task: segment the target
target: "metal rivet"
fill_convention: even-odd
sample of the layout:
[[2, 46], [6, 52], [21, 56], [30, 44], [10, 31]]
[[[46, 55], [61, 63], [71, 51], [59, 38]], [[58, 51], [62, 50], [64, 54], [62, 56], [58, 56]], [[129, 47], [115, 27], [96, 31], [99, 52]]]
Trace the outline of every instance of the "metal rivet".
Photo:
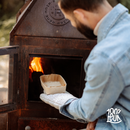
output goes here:
[[30, 126], [26, 126], [25, 129], [26, 130], [31, 130], [31, 127]]

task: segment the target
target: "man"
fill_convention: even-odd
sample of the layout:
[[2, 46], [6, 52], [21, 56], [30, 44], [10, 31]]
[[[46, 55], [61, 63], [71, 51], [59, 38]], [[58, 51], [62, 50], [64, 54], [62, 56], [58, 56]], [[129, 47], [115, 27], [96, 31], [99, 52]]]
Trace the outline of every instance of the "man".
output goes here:
[[88, 58], [85, 63], [84, 68], [86, 75], [85, 82], [86, 80], [85, 88], [82, 97], [78, 99], [72, 95], [68, 93], [62, 94], [57, 94], [51, 95], [41, 94], [40, 97], [43, 101], [58, 109], [59, 109], [60, 113], [72, 119], [76, 120], [80, 122], [88, 122], [87, 130], [92, 129], [95, 125], [95, 130], [130, 130], [130, 39], [130, 16], [128, 13], [128, 9], [123, 6], [124, 5], [119, 4], [113, 8], [110, 5], [106, 0], [58, 0], [58, 4], [63, 13], [65, 17], [71, 21], [72, 26], [76, 27], [78, 30], [88, 38], [93, 39], [95, 38], [95, 35], [97, 35], [97, 44], [91, 52]]

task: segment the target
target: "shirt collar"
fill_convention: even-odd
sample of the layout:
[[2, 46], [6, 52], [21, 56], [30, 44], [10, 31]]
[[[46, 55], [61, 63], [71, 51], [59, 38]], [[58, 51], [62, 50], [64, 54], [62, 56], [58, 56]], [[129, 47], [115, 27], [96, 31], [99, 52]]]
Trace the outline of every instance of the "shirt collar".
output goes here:
[[98, 35], [98, 30], [103, 20], [105, 19], [106, 15], [97, 23], [97, 24], [94, 30], [94, 35], [98, 36], [96, 35]]
[[111, 29], [116, 23], [125, 12], [128, 12], [128, 9], [122, 5], [120, 4], [116, 5], [103, 19], [103, 20], [100, 21], [98, 27], [99, 25], [98, 30], [98, 37], [97, 38], [98, 42], [99, 42], [105, 38]]

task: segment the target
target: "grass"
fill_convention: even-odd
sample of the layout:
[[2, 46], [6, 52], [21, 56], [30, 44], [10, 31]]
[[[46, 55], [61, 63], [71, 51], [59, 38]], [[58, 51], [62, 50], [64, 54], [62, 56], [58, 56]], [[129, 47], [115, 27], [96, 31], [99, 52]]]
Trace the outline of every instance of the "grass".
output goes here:
[[10, 32], [12, 29], [16, 21], [15, 17], [14, 16], [10, 18], [5, 20], [4, 21], [0, 20], [0, 47], [7, 46], [9, 45], [9, 42]]

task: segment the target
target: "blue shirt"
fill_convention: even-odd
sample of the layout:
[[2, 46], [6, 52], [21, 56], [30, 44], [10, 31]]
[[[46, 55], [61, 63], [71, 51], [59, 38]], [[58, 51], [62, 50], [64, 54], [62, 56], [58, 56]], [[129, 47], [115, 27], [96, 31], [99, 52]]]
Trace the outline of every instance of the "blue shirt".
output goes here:
[[[82, 122], [91, 122], [98, 119], [98, 121], [95, 130], [130, 130], [130, 16], [127, 9], [123, 5], [119, 4], [113, 8], [111, 12], [109, 12], [101, 24], [98, 31], [98, 36], [97, 45], [94, 47], [85, 63], [84, 67], [85, 73], [86, 71], [86, 76], [85, 80], [86, 82], [82, 97], [78, 99], [72, 99], [66, 102], [60, 109], [60, 113], [72, 119]], [[117, 108], [121, 110], [121, 112], [119, 115], [122, 121], [121, 123], [115, 124], [107, 121], [107, 110], [111, 108]], [[102, 118], [105, 113], [106, 117]]]

